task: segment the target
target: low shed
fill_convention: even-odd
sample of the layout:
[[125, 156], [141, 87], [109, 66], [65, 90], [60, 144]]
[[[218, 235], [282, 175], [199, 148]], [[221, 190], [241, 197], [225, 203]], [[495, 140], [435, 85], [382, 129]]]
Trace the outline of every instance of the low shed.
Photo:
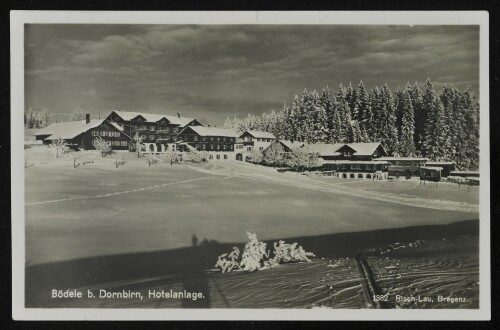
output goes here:
[[420, 180], [434, 181], [436, 182], [440, 181], [441, 177], [441, 173], [443, 169], [442, 167], [431, 167], [425, 166], [427, 167], [420, 167]]

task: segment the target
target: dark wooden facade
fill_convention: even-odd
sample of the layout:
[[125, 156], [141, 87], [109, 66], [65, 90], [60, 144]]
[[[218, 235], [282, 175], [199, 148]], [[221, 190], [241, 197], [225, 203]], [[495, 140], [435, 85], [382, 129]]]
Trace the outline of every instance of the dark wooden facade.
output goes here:
[[97, 127], [90, 129], [76, 137], [72, 140], [72, 144], [77, 145], [79, 149], [83, 147], [83, 148], [87, 150], [92, 150], [96, 148], [93, 145], [93, 141], [99, 136], [104, 140], [110, 142], [112, 150], [128, 150], [129, 148], [131, 138], [125, 134], [109, 122], [105, 120], [102, 124]]
[[186, 127], [178, 136], [178, 141], [187, 143], [191, 146], [200, 151], [226, 151], [230, 152], [234, 151], [234, 145], [236, 141], [236, 136], [209, 135], [211, 136], [201, 135], [194, 130], [190, 127]]
[[375, 158], [386, 156], [386, 152], [380, 143], [370, 154], [360, 154], [359, 151], [353, 148], [347, 144], [343, 146], [336, 150], [339, 154], [334, 156], [322, 157], [326, 160], [344, 160], [369, 161]]
[[[143, 142], [148, 143], [162, 142], [163, 143], [173, 143], [177, 141], [177, 135], [184, 127], [176, 123], [171, 123], [165, 116], [157, 121], [148, 121], [145, 116], [139, 114], [130, 120], [124, 120], [119, 113], [112, 111], [107, 119], [118, 124], [123, 127], [125, 133], [132, 137], [137, 133], [144, 137]], [[198, 120], [194, 119], [185, 126], [203, 126]], [[161, 118], [161, 115], [157, 116]]]

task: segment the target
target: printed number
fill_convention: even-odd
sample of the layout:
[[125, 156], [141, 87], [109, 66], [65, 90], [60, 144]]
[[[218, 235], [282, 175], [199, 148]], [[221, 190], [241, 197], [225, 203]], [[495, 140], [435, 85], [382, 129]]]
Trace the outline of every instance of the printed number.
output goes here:
[[380, 301], [388, 301], [388, 295], [375, 295], [374, 294], [373, 299], [375, 302]]

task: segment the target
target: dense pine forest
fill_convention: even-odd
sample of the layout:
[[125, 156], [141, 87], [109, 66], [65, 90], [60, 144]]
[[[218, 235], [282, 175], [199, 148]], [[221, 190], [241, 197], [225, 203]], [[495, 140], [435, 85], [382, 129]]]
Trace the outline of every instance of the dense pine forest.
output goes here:
[[327, 86], [319, 93], [315, 90], [311, 92], [304, 90], [300, 97], [296, 95], [291, 104], [285, 104], [280, 112], [274, 111], [257, 116], [249, 114], [245, 119], [227, 118], [223, 126], [240, 132], [248, 129], [267, 131], [282, 139], [312, 143], [381, 142], [390, 156], [420, 156], [439, 161], [455, 161], [459, 169], [476, 170], [479, 164], [479, 105], [470, 86], [463, 92], [452, 86], [445, 85], [437, 94], [429, 78], [422, 88], [416, 83], [412, 85], [408, 83], [404, 89], [398, 88], [394, 94], [387, 85], [367, 90], [361, 81], [356, 89], [351, 84], [347, 87], [340, 85], [336, 93], [331, 92]]

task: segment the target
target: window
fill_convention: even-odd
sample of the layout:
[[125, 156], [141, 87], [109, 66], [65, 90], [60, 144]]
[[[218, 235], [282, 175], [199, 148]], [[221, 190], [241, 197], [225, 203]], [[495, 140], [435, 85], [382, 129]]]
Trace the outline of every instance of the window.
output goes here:
[[198, 141], [198, 136], [196, 135], [192, 138], [194, 138], [194, 141]]
[[263, 151], [264, 148], [263, 147], [259, 147], [259, 151]]
[[224, 154], [224, 159], [228, 159], [228, 155], [226, 154]]
[[235, 140], [235, 138], [231, 138], [231, 142], [234, 142]]
[[344, 151], [344, 157], [350, 157], [351, 155], [352, 154], [348, 151]]
[[120, 132], [114, 132], [116, 133], [116, 137], [120, 137]]
[[200, 148], [200, 145], [199, 144], [195, 144], [195, 148], [198, 149]]
[[149, 138], [150, 140], [154, 140], [154, 135], [149, 135]]
[[206, 144], [202, 144], [202, 149], [205, 150], [206, 148]]
[[127, 141], [121, 141], [121, 146], [127, 146], [128, 145]]
[[172, 133], [177, 133], [178, 132], [178, 128], [172, 128]]
[[360, 164], [353, 164], [352, 167], [352, 169], [357, 170], [361, 170], [362, 168]]
[[366, 170], [370, 170], [371, 168], [372, 167], [368, 164], [366, 164], [365, 167]]
[[230, 145], [230, 150], [234, 150], [234, 146], [232, 145]]
[[150, 126], [150, 131], [155, 131], [155, 127], [154, 126]]
[[206, 137], [202, 137], [202, 141], [205, 142], [206, 141]]
[[98, 132], [96, 131], [92, 131], [92, 135], [95, 136], [99, 135], [98, 134]]
[[218, 143], [217, 147], [217, 150], [220, 150], [220, 145]]
[[213, 137], [210, 137], [210, 141], [213, 141]]
[[251, 147], [247, 147], [247, 151], [249, 152], [253, 150], [252, 149]]
[[227, 150], [227, 145], [224, 145], [223, 148], [225, 150]]
[[220, 137], [217, 137], [217, 141], [220, 141]]
[[209, 156], [209, 159], [213, 159], [213, 155], [211, 153]]
[[216, 155], [217, 159], [219, 160], [220, 159], [220, 155]]
[[210, 144], [210, 149], [213, 150], [214, 148], [214, 144]]

